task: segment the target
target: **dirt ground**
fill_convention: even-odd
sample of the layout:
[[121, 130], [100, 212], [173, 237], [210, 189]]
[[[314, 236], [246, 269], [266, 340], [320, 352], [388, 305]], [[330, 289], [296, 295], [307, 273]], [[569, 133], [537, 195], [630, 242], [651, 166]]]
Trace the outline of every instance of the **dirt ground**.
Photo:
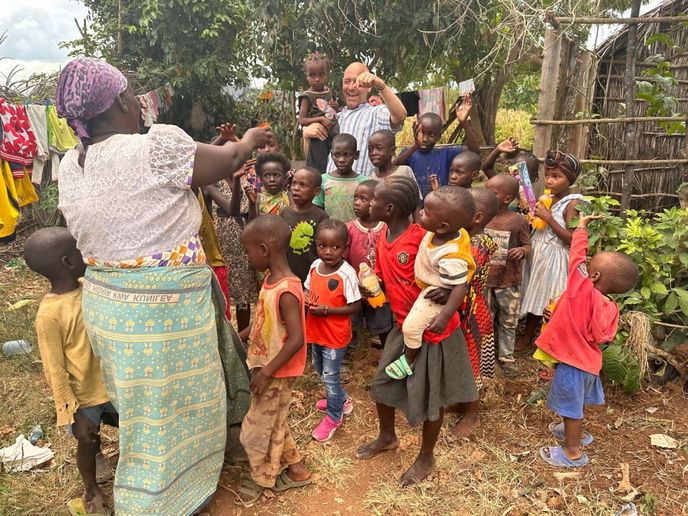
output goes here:
[[[398, 477], [412, 463], [419, 446], [419, 428], [408, 428], [401, 413], [397, 417], [400, 448], [361, 462], [354, 457], [355, 447], [376, 436], [377, 422], [369, 391], [378, 353], [365, 342], [353, 353], [354, 379], [346, 386], [356, 408], [330, 442], [315, 443], [309, 435], [322, 416], [313, 405], [323, 392], [310, 371], [297, 383], [290, 419], [292, 429], [314, 475], [313, 485], [276, 496], [269, 492], [252, 509], [240, 509], [233, 504], [233, 493], [245, 468], [227, 461], [218, 490], [207, 511], [213, 516], [272, 513], [276, 515], [359, 514], [554, 515], [613, 515], [623, 504], [627, 491], [618, 491], [622, 464], [628, 464], [630, 485], [638, 493], [632, 498], [643, 515], [671, 516], [688, 513], [688, 490], [685, 486], [688, 469], [688, 396], [677, 386], [649, 387], [637, 394], [627, 394], [605, 384], [608, 405], [588, 411], [586, 424], [596, 441], [586, 449], [592, 461], [579, 471], [550, 467], [540, 460], [537, 449], [556, 442], [546, 429], [549, 422], [557, 418], [542, 404], [530, 408], [524, 401], [539, 384], [535, 362], [526, 355], [519, 356], [520, 374], [512, 380], [499, 376], [488, 385], [481, 402], [481, 425], [471, 439], [454, 443], [448, 431], [455, 424], [456, 416], [448, 415], [436, 449], [437, 469], [425, 482], [408, 489], [397, 488]], [[25, 337], [34, 347], [32, 354], [10, 358], [0, 357], [0, 448], [13, 443], [17, 435], [40, 423], [46, 435], [39, 445], [51, 446], [56, 458], [42, 469], [23, 473], [0, 473], [0, 515], [66, 514], [66, 502], [82, 493], [74, 459], [75, 441], [56, 425], [50, 392], [42, 374], [32, 325], [39, 300], [48, 285], [5, 253], [0, 266], [0, 342]], [[677, 449], [663, 449], [650, 445], [650, 434], [667, 434], [680, 442]], [[116, 432], [105, 430], [102, 437], [106, 454], [117, 453]], [[12, 304], [27, 298], [32, 302], [12, 311]], [[104, 488], [111, 493], [111, 483]]]

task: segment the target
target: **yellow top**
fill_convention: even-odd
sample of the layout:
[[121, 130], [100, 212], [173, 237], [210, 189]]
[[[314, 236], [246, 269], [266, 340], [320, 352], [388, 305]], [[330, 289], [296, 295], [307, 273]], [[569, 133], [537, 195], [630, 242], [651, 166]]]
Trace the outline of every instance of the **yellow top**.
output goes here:
[[220, 267], [225, 265], [219, 247], [217, 236], [212, 219], [207, 209], [203, 195], [200, 190], [197, 197], [201, 207], [202, 217], [201, 225], [199, 230], [199, 234], [206, 256], [207, 262], [213, 267]]
[[52, 391], [56, 409], [58, 426], [74, 422], [74, 414], [79, 407], [85, 408], [109, 402], [102, 379], [99, 361], [93, 352], [85, 330], [82, 315], [82, 287], [65, 294], [47, 294], [41, 302], [36, 318], [35, 325], [41, 358], [46, 378]]

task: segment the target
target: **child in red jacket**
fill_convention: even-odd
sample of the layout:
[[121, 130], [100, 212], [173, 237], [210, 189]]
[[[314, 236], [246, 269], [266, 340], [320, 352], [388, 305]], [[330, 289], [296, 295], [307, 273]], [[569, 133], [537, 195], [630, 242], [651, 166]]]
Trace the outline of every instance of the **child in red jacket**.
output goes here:
[[607, 295], [624, 293], [633, 288], [639, 276], [638, 266], [627, 255], [616, 252], [597, 252], [586, 268], [586, 255], [588, 247], [587, 225], [590, 221], [603, 217], [597, 215], [581, 216], [572, 239], [569, 257], [567, 287], [558, 302], [546, 327], [536, 342], [536, 346], [558, 362], [547, 400], [548, 406], [563, 418], [563, 423], [553, 423], [548, 427], [554, 436], [565, 441], [563, 446], [546, 447], [540, 448], [540, 456], [549, 464], [565, 467], [580, 467], [588, 463], [588, 457], [581, 447], [592, 442], [593, 438], [588, 432], [583, 432], [583, 409], [585, 405], [604, 405], [604, 394], [599, 376], [602, 364], [602, 356], [599, 345], [613, 340], [618, 326], [619, 312], [616, 303]]

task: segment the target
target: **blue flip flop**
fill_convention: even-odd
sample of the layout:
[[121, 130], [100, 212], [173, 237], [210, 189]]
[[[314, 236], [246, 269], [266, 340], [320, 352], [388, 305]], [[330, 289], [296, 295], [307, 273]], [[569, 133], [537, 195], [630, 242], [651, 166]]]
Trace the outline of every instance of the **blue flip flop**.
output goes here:
[[556, 446], [552, 447], [542, 447], [539, 451], [541, 458], [546, 462], [551, 465], [559, 467], [581, 467], [586, 465], [589, 461], [587, 454], [583, 452], [579, 459], [573, 460], [566, 456], [561, 446]]
[[[551, 433], [557, 438], [561, 440], [565, 440], [564, 422], [552, 422], [548, 427]], [[585, 446], [591, 444], [594, 440], [593, 436], [589, 432], [585, 431], [583, 433], [584, 437], [580, 441], [580, 446]]]

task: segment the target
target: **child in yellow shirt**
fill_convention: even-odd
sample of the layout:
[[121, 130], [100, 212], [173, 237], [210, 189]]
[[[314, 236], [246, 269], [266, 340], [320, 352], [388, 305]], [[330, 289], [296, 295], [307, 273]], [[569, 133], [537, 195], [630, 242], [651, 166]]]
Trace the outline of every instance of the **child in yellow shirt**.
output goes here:
[[118, 412], [109, 400], [102, 380], [99, 361], [93, 353], [84, 326], [82, 315], [82, 286], [80, 281], [85, 271], [85, 265], [75, 240], [66, 228], [52, 227], [38, 230], [28, 238], [25, 245], [24, 258], [30, 269], [46, 277], [51, 282], [51, 289], [41, 302], [35, 321], [35, 325], [41, 358], [46, 378], [52, 390], [57, 416], [57, 425], [70, 425], [71, 432], [77, 440], [76, 464], [85, 486], [84, 502], [87, 513], [107, 513], [102, 492], [96, 482], [97, 454], [102, 462], [99, 433], [101, 422], [118, 427]]

